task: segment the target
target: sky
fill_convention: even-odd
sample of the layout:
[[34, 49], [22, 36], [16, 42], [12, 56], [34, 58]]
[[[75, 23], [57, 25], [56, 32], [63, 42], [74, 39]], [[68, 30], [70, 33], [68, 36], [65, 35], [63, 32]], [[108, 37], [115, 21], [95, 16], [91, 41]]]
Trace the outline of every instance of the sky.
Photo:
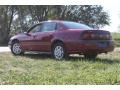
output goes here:
[[[109, 3], [105, 3], [101, 5], [105, 8], [103, 9], [108, 12], [110, 16], [110, 20], [111, 18], [110, 23], [111, 21], [110, 26], [106, 26], [102, 29], [105, 29], [112, 32], [120, 32], [120, 29], [118, 28], [120, 25], [120, 7], [119, 2], [113, 2]], [[117, 0], [115, 0], [115, 1], [116, 1]]]

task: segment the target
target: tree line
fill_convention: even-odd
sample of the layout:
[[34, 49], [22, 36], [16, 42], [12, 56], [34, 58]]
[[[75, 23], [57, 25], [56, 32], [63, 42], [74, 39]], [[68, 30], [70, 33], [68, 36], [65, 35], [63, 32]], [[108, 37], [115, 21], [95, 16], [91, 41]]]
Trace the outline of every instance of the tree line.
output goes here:
[[98, 5], [23, 5], [25, 6], [17, 5], [6, 5], [4, 6], [0, 6], [0, 44], [7, 44], [10, 37], [16, 33], [19, 33], [27, 31], [28, 28], [33, 25], [42, 21], [49, 20], [66, 20], [80, 22], [89, 25], [91, 27], [96, 28], [100, 28], [106, 26], [104, 25], [109, 25], [110, 21], [108, 13], [104, 11], [102, 6]]

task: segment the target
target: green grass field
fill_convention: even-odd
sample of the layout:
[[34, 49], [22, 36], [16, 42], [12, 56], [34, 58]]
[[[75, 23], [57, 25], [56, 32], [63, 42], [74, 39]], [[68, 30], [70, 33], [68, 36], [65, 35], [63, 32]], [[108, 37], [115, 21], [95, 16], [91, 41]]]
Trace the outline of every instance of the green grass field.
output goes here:
[[18, 85], [25, 84], [34, 84], [34, 85], [38, 84], [42, 85], [45, 84], [49, 85], [54, 84], [62, 84], [66, 85], [77, 84], [83, 85], [84, 84], [101, 84], [99, 85], [108, 84], [120, 84], [120, 52], [111, 52], [111, 53], [99, 55], [97, 59], [93, 60], [89, 60], [82, 57], [70, 57], [70, 59], [66, 60], [58, 61], [51, 58], [49, 56], [47, 57], [43, 55], [35, 55], [27, 54], [23, 56], [15, 56], [10, 53], [0, 53], [0, 84], [20, 84]]
[[120, 47], [120, 33], [112, 33], [112, 37], [115, 41], [116, 45], [116, 47]]

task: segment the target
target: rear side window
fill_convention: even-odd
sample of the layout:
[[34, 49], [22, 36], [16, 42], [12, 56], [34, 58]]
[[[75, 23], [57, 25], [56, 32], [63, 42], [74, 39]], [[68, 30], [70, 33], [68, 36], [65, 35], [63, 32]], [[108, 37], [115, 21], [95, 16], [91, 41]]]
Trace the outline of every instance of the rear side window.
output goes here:
[[56, 28], [57, 30], [61, 30], [64, 29], [64, 26], [59, 23], [57, 23], [57, 27]]
[[85, 29], [89, 30], [92, 29], [92, 28], [84, 24], [73, 22], [68, 22], [66, 21], [62, 23], [69, 29]]
[[43, 25], [42, 30], [41, 28], [41, 32], [49, 32], [57, 30], [56, 29], [56, 23], [54, 22], [45, 22]]

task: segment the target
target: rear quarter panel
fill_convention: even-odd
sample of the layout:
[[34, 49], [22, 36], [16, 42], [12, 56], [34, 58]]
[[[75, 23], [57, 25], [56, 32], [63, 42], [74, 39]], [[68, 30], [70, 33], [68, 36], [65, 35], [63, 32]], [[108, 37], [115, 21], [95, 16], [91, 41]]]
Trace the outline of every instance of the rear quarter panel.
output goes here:
[[59, 40], [63, 42], [64, 43], [67, 50], [68, 51], [74, 51], [80, 48], [80, 47], [81, 46], [77, 47], [78, 45], [76, 44], [79, 44], [81, 37], [80, 37], [82, 33], [83, 30], [75, 30], [77, 31], [69, 30], [63, 30], [59, 31], [58, 30], [55, 34], [54, 32], [54, 40], [53, 38], [52, 42], [56, 40]]

